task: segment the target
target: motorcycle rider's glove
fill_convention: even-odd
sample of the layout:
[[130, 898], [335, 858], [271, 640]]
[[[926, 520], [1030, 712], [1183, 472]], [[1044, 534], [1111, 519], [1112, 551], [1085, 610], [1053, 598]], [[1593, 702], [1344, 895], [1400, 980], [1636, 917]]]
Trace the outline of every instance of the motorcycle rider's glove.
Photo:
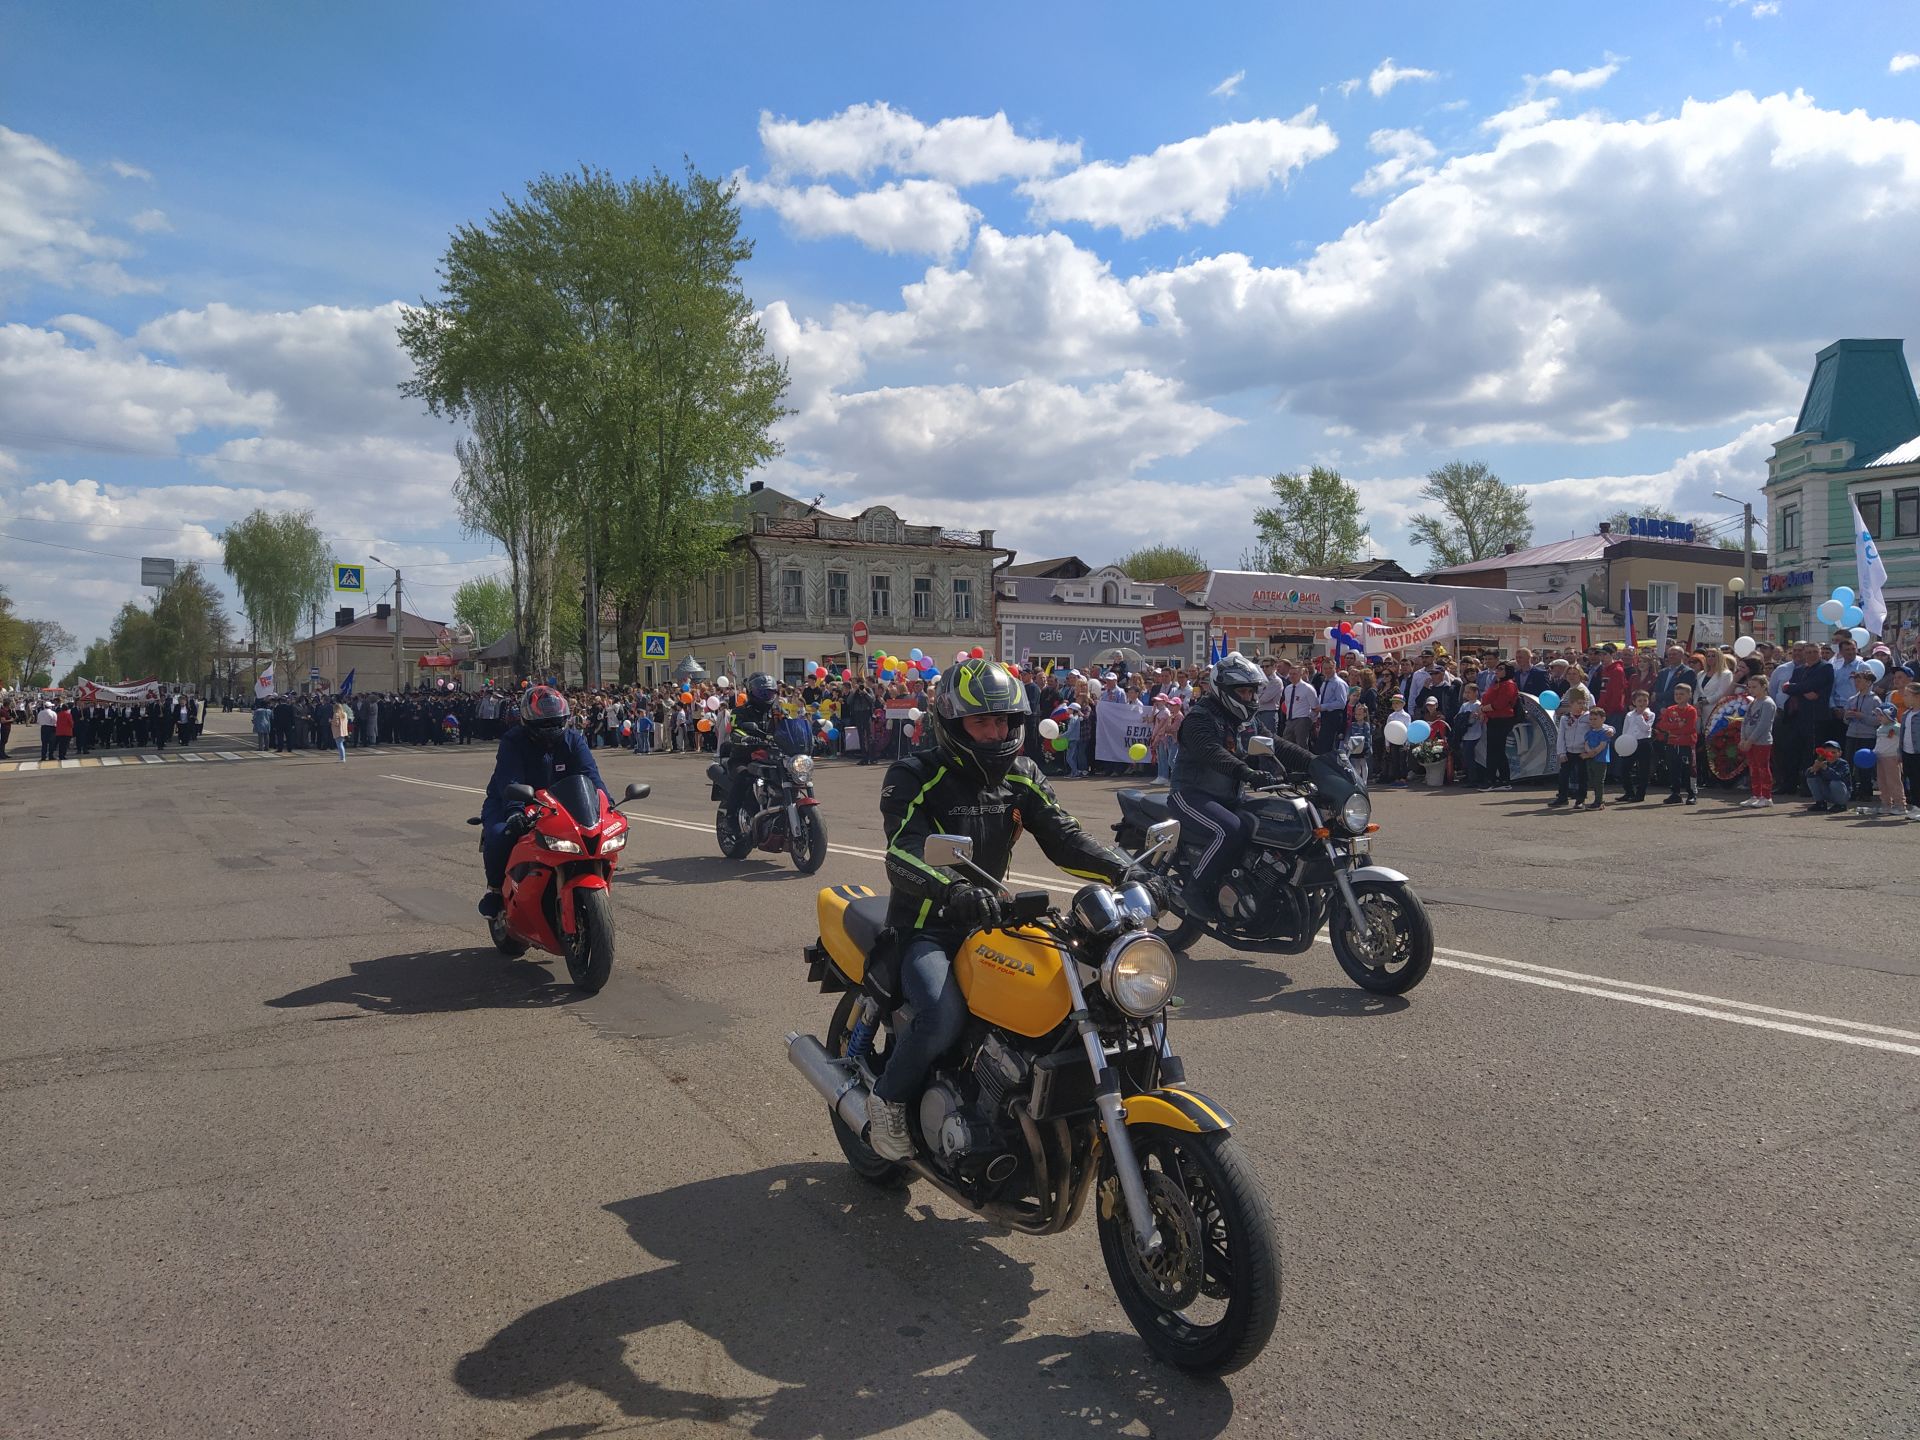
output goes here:
[[535, 821], [532, 815], [523, 810], [509, 815], [504, 823], [504, 831], [509, 837], [517, 838], [534, 828]]
[[1123, 884], [1138, 884], [1149, 893], [1157, 909], [1164, 910], [1170, 906], [1172, 897], [1171, 888], [1165, 876], [1150, 866], [1136, 864], [1128, 869], [1123, 879]]
[[999, 927], [1005, 923], [1007, 916], [1006, 905], [995, 890], [982, 886], [958, 886], [949, 892], [944, 911], [950, 923], [964, 930], [987, 929]]

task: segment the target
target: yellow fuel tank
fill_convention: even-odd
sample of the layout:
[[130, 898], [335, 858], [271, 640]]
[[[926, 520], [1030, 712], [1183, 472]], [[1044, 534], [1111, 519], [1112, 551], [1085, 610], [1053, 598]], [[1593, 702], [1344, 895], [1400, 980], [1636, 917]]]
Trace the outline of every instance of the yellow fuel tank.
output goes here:
[[954, 960], [955, 976], [972, 1013], [995, 1025], [1028, 1037], [1041, 1037], [1059, 1026], [1071, 1011], [1071, 996], [1064, 972], [1068, 958], [1058, 944], [1042, 930], [1027, 928], [1016, 930], [975, 931], [965, 940]]

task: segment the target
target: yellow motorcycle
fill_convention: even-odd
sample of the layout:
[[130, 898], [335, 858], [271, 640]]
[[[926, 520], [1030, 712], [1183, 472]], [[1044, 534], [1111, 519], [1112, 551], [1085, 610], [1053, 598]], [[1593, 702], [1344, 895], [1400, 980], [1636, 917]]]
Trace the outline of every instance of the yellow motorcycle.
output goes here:
[[[969, 934], [952, 963], [971, 1016], [959, 1042], [934, 1063], [917, 1106], [908, 1106], [915, 1157], [902, 1165], [881, 1157], [867, 1145], [867, 1099], [887, 1060], [894, 1033], [912, 1019], [898, 992], [896, 938], [886, 925], [887, 899], [862, 886], [833, 885], [818, 894], [819, 939], [806, 950], [809, 977], [826, 993], [843, 992], [825, 1038], [788, 1034], [788, 1057], [828, 1103], [835, 1136], [853, 1169], [872, 1183], [891, 1186], [915, 1175], [994, 1223], [1031, 1234], [1060, 1233], [1074, 1224], [1092, 1192], [1105, 1267], [1129, 1320], [1156, 1354], [1189, 1372], [1224, 1375], [1249, 1363], [1267, 1343], [1277, 1320], [1281, 1275], [1271, 1209], [1229, 1133], [1233, 1121], [1222, 1106], [1186, 1085], [1183, 1066], [1168, 1043], [1167, 1007], [1174, 994], [1176, 956], [1155, 930], [1156, 907], [1145, 887], [1088, 884], [1060, 911], [1045, 890], [1012, 894], [1009, 926]], [[936, 834], [925, 843], [924, 859], [1010, 893], [972, 861], [971, 839]], [[1150, 827], [1142, 860], [1177, 845], [1177, 820]]]

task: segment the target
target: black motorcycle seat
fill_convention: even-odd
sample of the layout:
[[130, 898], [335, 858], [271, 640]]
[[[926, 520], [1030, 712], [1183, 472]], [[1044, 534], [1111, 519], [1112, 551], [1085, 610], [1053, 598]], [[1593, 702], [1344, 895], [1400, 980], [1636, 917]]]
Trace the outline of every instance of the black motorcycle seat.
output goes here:
[[851, 900], [844, 913], [843, 922], [848, 936], [864, 955], [871, 955], [882, 933], [887, 927], [888, 896], [873, 896]]
[[1172, 818], [1167, 794], [1151, 792], [1135, 789], [1124, 789], [1116, 793], [1123, 817], [1130, 822], [1145, 827]]

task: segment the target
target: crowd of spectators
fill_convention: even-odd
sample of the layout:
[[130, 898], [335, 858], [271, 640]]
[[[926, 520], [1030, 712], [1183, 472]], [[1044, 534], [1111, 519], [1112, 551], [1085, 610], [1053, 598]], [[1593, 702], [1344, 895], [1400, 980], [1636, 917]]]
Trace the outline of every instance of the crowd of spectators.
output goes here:
[[[58, 761], [113, 750], [166, 749], [169, 743], [188, 748], [204, 729], [205, 701], [191, 692], [175, 689], [146, 702], [73, 701], [53, 692], [14, 692], [0, 695], [0, 759]], [[15, 729], [35, 732], [39, 743], [37, 755], [13, 754]]]

